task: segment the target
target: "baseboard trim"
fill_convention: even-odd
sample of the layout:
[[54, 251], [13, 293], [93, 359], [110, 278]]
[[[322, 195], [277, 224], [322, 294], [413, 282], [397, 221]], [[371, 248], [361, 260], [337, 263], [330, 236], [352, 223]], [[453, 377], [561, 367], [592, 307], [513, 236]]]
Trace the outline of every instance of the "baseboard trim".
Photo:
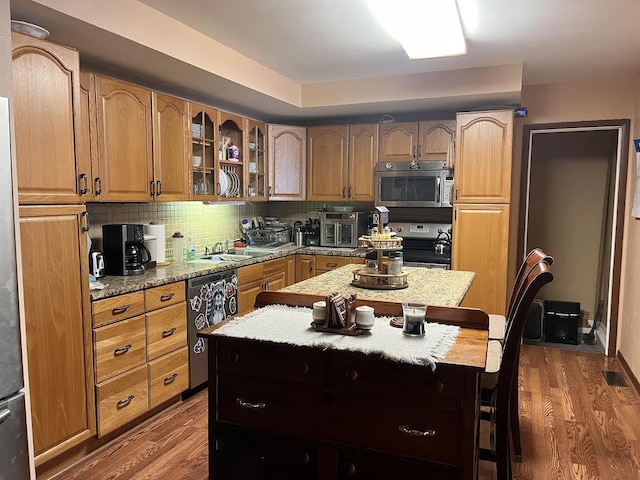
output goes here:
[[631, 382], [636, 392], [636, 394], [640, 396], [640, 383], [631, 370], [627, 362], [621, 352], [618, 350], [617, 354], [617, 358], [624, 372], [628, 378]]

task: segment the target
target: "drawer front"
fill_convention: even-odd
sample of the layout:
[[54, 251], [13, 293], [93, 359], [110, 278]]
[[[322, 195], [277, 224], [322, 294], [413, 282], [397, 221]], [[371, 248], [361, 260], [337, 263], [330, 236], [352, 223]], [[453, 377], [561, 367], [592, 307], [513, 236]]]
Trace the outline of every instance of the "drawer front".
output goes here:
[[147, 356], [148, 360], [152, 360], [181, 347], [186, 346], [187, 342], [186, 321], [186, 302], [182, 303], [154, 311], [146, 314]]
[[312, 384], [317, 388], [321, 388], [324, 384], [324, 358], [323, 353], [320, 349], [316, 349], [264, 342], [242, 341], [235, 339], [218, 338], [217, 343], [217, 349], [218, 371], [227, 373], [238, 374], [265, 379], [277, 380], [289, 383], [299, 383]]
[[93, 326], [97, 327], [135, 316], [144, 313], [144, 295], [142, 291], [120, 295], [96, 301], [92, 303], [92, 310]]
[[169, 284], [151, 288], [145, 290], [144, 295], [146, 311], [156, 310], [157, 309], [182, 302], [184, 302], [186, 297], [185, 284], [184, 282], [177, 282], [175, 283]]
[[309, 437], [315, 435], [319, 428], [324, 423], [322, 396], [318, 390], [274, 382], [263, 382], [240, 377], [233, 375], [218, 375], [218, 421], [258, 429], [266, 429], [271, 432], [305, 436]]
[[94, 349], [96, 372], [96, 382], [100, 382], [125, 371], [145, 363], [146, 359], [145, 316], [141, 315], [137, 317], [94, 329]]
[[268, 261], [263, 263], [263, 276], [268, 277], [274, 275], [284, 274], [286, 277], [287, 269], [287, 263], [285, 258], [281, 258], [283, 259], [279, 259]]
[[98, 437], [102, 436], [129, 422], [147, 411], [148, 407], [147, 367], [143, 365], [127, 373], [97, 385], [98, 421]]
[[397, 400], [413, 399], [417, 402], [437, 407], [445, 410], [458, 411], [462, 408], [462, 401], [464, 389], [464, 377], [457, 371], [453, 370], [446, 365], [439, 364], [434, 372], [431, 368], [395, 362], [371, 355], [367, 356], [344, 352], [327, 352], [329, 360], [329, 375], [332, 388], [337, 391], [362, 395], [374, 395]]
[[262, 281], [263, 277], [263, 265], [261, 262], [256, 264], [250, 265], [242, 267], [237, 270], [238, 282], [239, 285], [244, 285], [244, 284], [256, 281]]
[[341, 395], [335, 394], [327, 407], [332, 413], [332, 427], [324, 430], [328, 440], [363, 448], [387, 452], [391, 454], [450, 465], [459, 465], [462, 457], [462, 413], [443, 410], [422, 403], [416, 399], [391, 403], [388, 399], [361, 395]]
[[184, 347], [177, 351], [156, 360], [149, 362], [148, 366], [149, 388], [149, 406], [152, 408], [188, 389], [189, 384], [188, 359], [188, 348]]
[[347, 265], [351, 264], [350, 257], [330, 256], [323, 255], [319, 255], [315, 257], [315, 270], [328, 271]]

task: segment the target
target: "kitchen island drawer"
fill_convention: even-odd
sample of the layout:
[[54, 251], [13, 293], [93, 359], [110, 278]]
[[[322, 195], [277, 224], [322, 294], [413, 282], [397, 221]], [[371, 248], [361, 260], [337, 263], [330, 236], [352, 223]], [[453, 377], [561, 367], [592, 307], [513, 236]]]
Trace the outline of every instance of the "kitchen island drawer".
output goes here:
[[97, 385], [98, 423], [98, 436], [101, 437], [134, 419], [148, 410], [148, 400], [147, 367], [143, 365], [129, 372]]
[[147, 313], [146, 318], [147, 354], [147, 359], [150, 361], [176, 349], [187, 345], [186, 303], [182, 302], [162, 309]]
[[135, 316], [144, 313], [145, 309], [144, 299], [144, 295], [142, 291], [132, 292], [133, 293], [124, 294], [96, 301], [92, 303], [92, 310], [93, 326], [97, 327]]
[[152, 408], [188, 389], [189, 385], [188, 358], [188, 349], [186, 346], [181, 349], [148, 363], [149, 390], [149, 406]]
[[113, 376], [130, 369], [145, 364], [146, 358], [145, 317], [141, 315], [136, 317], [94, 329], [94, 348], [96, 375], [96, 382], [101, 382]]
[[186, 290], [185, 283], [183, 281], [155, 287], [144, 290], [144, 298], [146, 310], [147, 312], [185, 301], [186, 295]]

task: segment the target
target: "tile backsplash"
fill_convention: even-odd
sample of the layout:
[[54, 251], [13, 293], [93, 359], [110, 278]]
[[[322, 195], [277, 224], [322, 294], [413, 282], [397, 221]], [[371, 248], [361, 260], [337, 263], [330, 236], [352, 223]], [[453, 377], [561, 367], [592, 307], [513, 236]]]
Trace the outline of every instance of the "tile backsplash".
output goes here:
[[[210, 248], [220, 241], [236, 239], [241, 236], [240, 223], [243, 218], [250, 219], [255, 216], [275, 216], [282, 222], [291, 224], [295, 220], [305, 221], [308, 217], [315, 218], [323, 208], [331, 209], [332, 205], [346, 205], [342, 203], [318, 202], [272, 202], [240, 205], [220, 203], [208, 204], [194, 201], [190, 202], [163, 202], [143, 204], [137, 203], [87, 203], [90, 225], [89, 234], [92, 240], [94, 249], [102, 249], [102, 224], [132, 223], [145, 224], [152, 222], [165, 225], [166, 258], [171, 259], [173, 255], [170, 237], [176, 231], [182, 232], [186, 241], [189, 234], [193, 235], [197, 255], [203, 253], [206, 246]], [[374, 205], [366, 202], [353, 202], [355, 211], [370, 211]]]

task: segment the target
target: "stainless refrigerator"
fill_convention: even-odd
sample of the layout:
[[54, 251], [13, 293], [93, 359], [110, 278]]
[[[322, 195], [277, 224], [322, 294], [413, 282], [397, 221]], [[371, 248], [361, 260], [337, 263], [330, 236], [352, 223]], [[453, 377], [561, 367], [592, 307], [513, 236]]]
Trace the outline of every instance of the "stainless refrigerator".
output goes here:
[[14, 226], [10, 142], [9, 107], [8, 99], [0, 97], [0, 245], [2, 245], [0, 259], [0, 480], [21, 480], [30, 478], [27, 440], [25, 398], [22, 390], [24, 386], [21, 353], [20, 332]]

